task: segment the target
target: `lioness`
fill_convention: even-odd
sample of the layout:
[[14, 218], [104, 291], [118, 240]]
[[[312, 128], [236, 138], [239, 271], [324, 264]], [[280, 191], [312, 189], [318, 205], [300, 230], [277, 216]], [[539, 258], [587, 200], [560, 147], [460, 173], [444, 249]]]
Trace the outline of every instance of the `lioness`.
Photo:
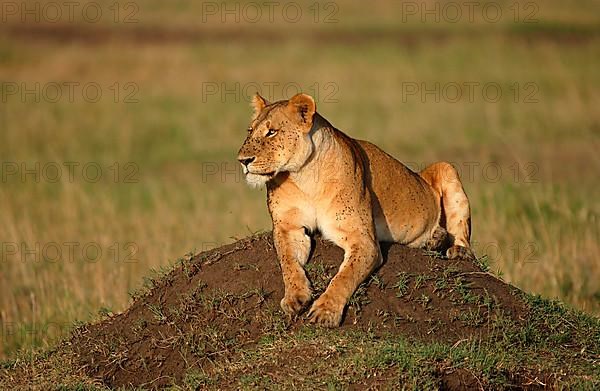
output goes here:
[[417, 174], [371, 143], [354, 139], [335, 128], [317, 112], [314, 98], [305, 94], [298, 94], [288, 100], [270, 103], [257, 94], [253, 99], [254, 114], [245, 140], [238, 155], [247, 182], [254, 186], [266, 185], [268, 208], [272, 218], [274, 243], [282, 269], [285, 291], [280, 307], [293, 319], [311, 299], [311, 288], [303, 267], [308, 260], [311, 242], [306, 232], [320, 231], [324, 238], [330, 240], [345, 251], [344, 260], [324, 293], [312, 304], [308, 316], [312, 322], [333, 328], [340, 324], [345, 305], [358, 286], [382, 261], [379, 241], [397, 242], [409, 246], [445, 251], [448, 258], [470, 258], [474, 256], [470, 248], [470, 205], [456, 171], [450, 164], [443, 162], [433, 164]]

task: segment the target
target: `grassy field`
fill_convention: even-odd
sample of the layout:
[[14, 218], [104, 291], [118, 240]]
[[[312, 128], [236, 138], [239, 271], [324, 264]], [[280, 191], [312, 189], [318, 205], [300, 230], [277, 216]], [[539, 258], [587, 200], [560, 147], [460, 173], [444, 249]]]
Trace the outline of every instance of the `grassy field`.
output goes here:
[[101, 307], [104, 312], [123, 310], [130, 301], [129, 292], [142, 285], [144, 276], [188, 252], [205, 250], [271, 227], [263, 193], [244, 186], [235, 158], [249, 119], [248, 97], [258, 89], [267, 99], [284, 99], [301, 89], [316, 96], [319, 112], [350, 136], [371, 140], [415, 169], [438, 160], [452, 161], [459, 169], [472, 204], [474, 248], [507, 281], [529, 292], [555, 297], [590, 313], [600, 314], [600, 183], [600, 110], [600, 7], [596, 1], [580, 1], [576, 7], [554, 1], [519, 3], [517, 16], [510, 2], [497, 2], [505, 17], [494, 23], [478, 9], [471, 23], [465, 14], [456, 24], [447, 20], [455, 15], [439, 11], [440, 22], [407, 13], [400, 2], [376, 2], [367, 9], [343, 2], [332, 8], [311, 9], [312, 3], [295, 3], [304, 13], [296, 23], [276, 12], [272, 24], [265, 14], [257, 24], [240, 7], [233, 16], [208, 8], [222, 3], [148, 1], [113, 14], [109, 2], [97, 2], [106, 16], [94, 24], [77, 12], [72, 22], [64, 16], [55, 24], [42, 15], [40, 22], [3, 12], [0, 28], [0, 155], [2, 159], [0, 193], [0, 318], [2, 325], [0, 357], [10, 357], [19, 349], [46, 346], [69, 329], [73, 321], [91, 319]]

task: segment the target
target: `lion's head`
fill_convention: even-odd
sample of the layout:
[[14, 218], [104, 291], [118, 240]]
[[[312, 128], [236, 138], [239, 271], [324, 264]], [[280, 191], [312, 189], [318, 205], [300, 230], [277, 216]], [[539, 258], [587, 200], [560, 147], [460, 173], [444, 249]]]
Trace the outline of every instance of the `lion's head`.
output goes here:
[[258, 187], [262, 186], [278, 174], [284, 172], [295, 172], [301, 169], [312, 153], [314, 148], [310, 133], [316, 108], [314, 100], [311, 96], [304, 94], [298, 94], [288, 100], [270, 103], [257, 94], [253, 99], [254, 115], [249, 127], [247, 137], [238, 153], [238, 159], [242, 166], [248, 184]]

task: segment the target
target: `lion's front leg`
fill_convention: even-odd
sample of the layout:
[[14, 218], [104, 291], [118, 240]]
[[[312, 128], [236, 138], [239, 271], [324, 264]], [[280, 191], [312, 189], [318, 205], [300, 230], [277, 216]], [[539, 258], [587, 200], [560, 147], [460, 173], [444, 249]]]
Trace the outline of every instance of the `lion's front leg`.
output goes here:
[[311, 298], [311, 288], [303, 267], [307, 261], [310, 250], [310, 239], [305, 233], [303, 227], [290, 226], [289, 224], [275, 225], [273, 233], [274, 241], [282, 271], [285, 291], [284, 297], [281, 301], [281, 306], [283, 310], [291, 319], [298, 315], [309, 302]]
[[338, 243], [345, 251], [344, 259], [337, 274], [333, 278], [325, 292], [314, 302], [309, 312], [309, 317], [312, 322], [328, 327], [336, 327], [340, 324], [344, 308], [350, 298], [360, 283], [364, 281], [376, 267], [380, 264], [382, 259], [379, 245], [374, 236], [360, 232], [354, 232], [347, 235]]

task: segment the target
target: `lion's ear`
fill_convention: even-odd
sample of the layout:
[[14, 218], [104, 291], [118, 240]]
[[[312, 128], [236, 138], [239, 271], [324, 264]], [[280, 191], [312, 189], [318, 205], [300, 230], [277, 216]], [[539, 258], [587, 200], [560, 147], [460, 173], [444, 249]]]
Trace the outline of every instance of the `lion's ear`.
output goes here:
[[262, 111], [269, 103], [266, 99], [265, 99], [258, 93], [257, 93], [253, 96], [251, 104], [254, 110], [253, 116], [255, 120]]
[[313, 117], [316, 111], [316, 105], [314, 99], [310, 95], [299, 93], [291, 98], [288, 102], [287, 110], [291, 117], [295, 119], [300, 123], [306, 126], [308, 130], [312, 127]]

